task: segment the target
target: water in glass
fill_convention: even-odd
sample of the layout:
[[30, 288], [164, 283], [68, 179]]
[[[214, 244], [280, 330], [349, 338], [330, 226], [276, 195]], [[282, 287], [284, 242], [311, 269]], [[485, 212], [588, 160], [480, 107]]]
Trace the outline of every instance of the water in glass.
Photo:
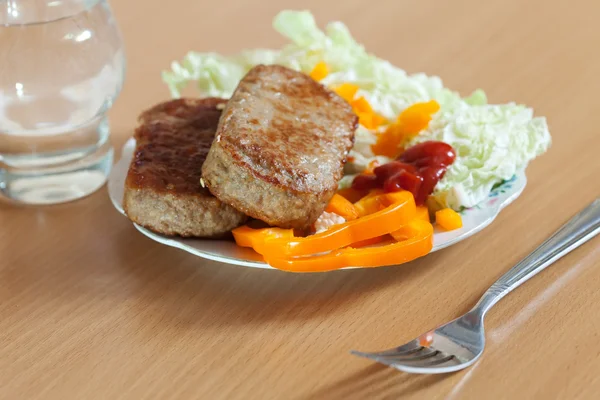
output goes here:
[[109, 127], [106, 114], [121, 89], [125, 65], [124, 52], [119, 31], [106, 0], [0, 0], [0, 195], [19, 202], [34, 204], [58, 203], [73, 200], [90, 194], [103, 185], [112, 165], [112, 149], [109, 139]]

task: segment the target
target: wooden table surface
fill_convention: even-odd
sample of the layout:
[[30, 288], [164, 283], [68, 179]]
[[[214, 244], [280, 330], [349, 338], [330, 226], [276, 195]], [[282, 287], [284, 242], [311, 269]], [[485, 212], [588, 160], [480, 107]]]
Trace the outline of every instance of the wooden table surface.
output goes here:
[[418, 376], [404, 374], [349, 355], [349, 349], [378, 350], [400, 344], [466, 310], [498, 276], [510, 267], [579, 210], [600, 195], [600, 102], [599, 1], [497, 0], [413, 0], [277, 1], [231, 0], [227, 2], [176, 0], [114, 1], [112, 5], [124, 37], [129, 62], [125, 87], [111, 113], [113, 142], [118, 149], [131, 134], [139, 111], [169, 96], [159, 72], [190, 49], [230, 53], [249, 47], [279, 47], [284, 41], [271, 30], [271, 19], [280, 8], [311, 8], [320, 23], [338, 19], [346, 22], [355, 36], [373, 52], [413, 73], [421, 71], [443, 77], [446, 85], [466, 94], [478, 87], [486, 89], [491, 102], [521, 101], [547, 117], [554, 142], [549, 152], [531, 164], [527, 171], [529, 183], [522, 196], [481, 233], [452, 247], [404, 266], [306, 275], [250, 269], [211, 262], [156, 243], [139, 234], [110, 204], [105, 188], [82, 201], [46, 208], [0, 207], [0, 399], [248, 399], [511, 398], [597, 398], [600, 387], [600, 238], [594, 239], [524, 285], [500, 303], [487, 317], [487, 348], [481, 360], [469, 370], [446, 376]]

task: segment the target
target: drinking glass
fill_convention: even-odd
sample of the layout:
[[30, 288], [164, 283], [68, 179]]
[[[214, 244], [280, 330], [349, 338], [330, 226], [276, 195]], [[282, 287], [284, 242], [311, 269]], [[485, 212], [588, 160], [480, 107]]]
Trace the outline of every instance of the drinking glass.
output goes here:
[[0, 195], [19, 202], [30, 204], [60, 203], [83, 197], [95, 191], [103, 185], [111, 169], [113, 153], [109, 138], [109, 127], [106, 113], [119, 93], [124, 79], [125, 55], [119, 30], [106, 0], [0, 0]]

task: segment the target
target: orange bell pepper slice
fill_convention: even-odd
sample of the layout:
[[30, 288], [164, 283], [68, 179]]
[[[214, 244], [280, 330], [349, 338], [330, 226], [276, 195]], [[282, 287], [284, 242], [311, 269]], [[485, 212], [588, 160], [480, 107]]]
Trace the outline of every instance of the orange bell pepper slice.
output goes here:
[[355, 203], [361, 199], [368, 194], [368, 191], [359, 191], [352, 188], [344, 188], [346, 189], [342, 189], [338, 190], [337, 194], [340, 195], [345, 198], [349, 201], [353, 203]]
[[319, 81], [325, 78], [329, 73], [329, 68], [327, 64], [325, 62], [321, 61], [321, 62], [317, 63], [313, 69], [310, 73], [310, 77], [314, 79], [315, 81]]
[[371, 149], [374, 154], [384, 156], [391, 158], [396, 158], [402, 151], [401, 147], [407, 137], [398, 123], [391, 125], [382, 133], [377, 136], [377, 142], [371, 145]]
[[327, 254], [304, 257], [281, 258], [269, 256], [265, 257], [267, 263], [278, 269], [293, 272], [323, 272], [352, 266], [363, 267], [375, 267], [401, 264], [423, 256], [429, 253], [433, 246], [433, 228], [431, 224], [419, 219], [414, 219], [395, 232], [401, 232], [407, 239], [383, 246], [357, 249], [351, 247], [333, 251]]
[[410, 106], [400, 113], [396, 123], [389, 126], [386, 131], [379, 135], [376, 143], [370, 147], [374, 154], [395, 158], [402, 152], [402, 145], [409, 139], [413, 137], [423, 130], [427, 128], [434, 114], [439, 111], [440, 105], [434, 99], [428, 102], [416, 103]]
[[354, 99], [351, 103], [354, 112], [359, 118], [359, 123], [366, 128], [372, 130], [378, 128], [382, 124], [386, 122], [385, 118], [378, 114], [373, 110], [371, 106], [365, 98], [361, 96], [355, 100]]
[[341, 97], [349, 103], [353, 103], [352, 102], [359, 88], [358, 86], [350, 83], [344, 83], [333, 90]]
[[291, 239], [294, 237], [292, 229], [272, 228], [254, 229], [246, 225], [244, 225], [233, 230], [232, 232], [237, 245], [244, 247], [249, 247], [254, 248], [266, 240], [273, 239]]
[[[416, 224], [410, 224], [410, 223], [402, 226], [398, 229], [389, 234], [397, 241], [402, 241], [407, 240], [418, 235], [420, 231], [420, 225]], [[429, 221], [424, 221], [417, 218], [413, 221], [421, 221], [426, 223], [430, 225], [433, 232], [433, 227]]]
[[325, 210], [327, 212], [334, 213], [343, 217], [348, 221], [356, 219], [360, 216], [356, 208], [352, 203], [342, 196], [338, 194], [334, 194], [328, 205]]
[[462, 227], [463, 225], [461, 216], [455, 210], [448, 208], [436, 211], [435, 215], [436, 223], [443, 229], [448, 231], [458, 229]]
[[393, 194], [391, 193], [386, 197], [384, 192], [380, 189], [374, 189], [368, 194], [362, 198], [358, 201], [354, 203], [355, 209], [357, 210], [360, 217], [367, 215], [372, 214], [379, 211], [383, 209], [389, 205], [389, 195]]
[[256, 229], [256, 237], [248, 239], [249, 231], [247, 226], [237, 228], [232, 231], [237, 244], [246, 247], [251, 247], [258, 253], [264, 256], [266, 260], [283, 258], [295, 256], [303, 256], [327, 252], [369, 239], [387, 234], [396, 230], [400, 227], [415, 219], [416, 209], [413, 195], [406, 191], [387, 193], [373, 197], [379, 199], [382, 203], [387, 202], [387, 207], [370, 215], [333, 226], [327, 230], [308, 237], [289, 237], [291, 230], [277, 230], [277, 228]]
[[439, 111], [440, 107], [439, 102], [432, 100], [428, 102], [416, 103], [407, 108], [402, 112], [400, 114], [397, 121], [403, 128], [403, 130], [409, 134], [416, 134], [427, 127], [432, 118], [432, 115]]
[[369, 246], [383, 242], [386, 237], [389, 237], [389, 235], [384, 235], [382, 236], [374, 237], [372, 238], [357, 242], [353, 243], [351, 247], [356, 248], [360, 248]]
[[416, 217], [428, 222], [430, 222], [429, 210], [428, 209], [426, 206], [418, 206], [417, 208]]
[[351, 105], [352, 105], [355, 112], [358, 113], [363, 113], [370, 114], [374, 113], [374, 111], [371, 106], [366, 99], [362, 96], [357, 99], [352, 101]]

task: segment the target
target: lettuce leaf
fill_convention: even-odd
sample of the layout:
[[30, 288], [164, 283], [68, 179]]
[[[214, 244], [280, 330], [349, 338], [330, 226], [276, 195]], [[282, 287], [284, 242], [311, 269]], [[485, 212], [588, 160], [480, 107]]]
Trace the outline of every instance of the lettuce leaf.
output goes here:
[[453, 107], [461, 102], [460, 96], [444, 87], [440, 78], [423, 74], [408, 75], [404, 70], [394, 66], [388, 62], [366, 52], [363, 46], [357, 43], [343, 23], [334, 21], [328, 25], [325, 32], [319, 29], [311, 13], [307, 11], [282, 11], [274, 18], [273, 28], [291, 42], [278, 51], [262, 49], [248, 51], [229, 57], [214, 53], [189, 52], [181, 62], [172, 62], [171, 71], [164, 71], [162, 77], [169, 88], [173, 97], [179, 97], [182, 89], [191, 82], [195, 84], [201, 95], [209, 96], [230, 97], [239, 81], [249, 69], [258, 64], [279, 64], [308, 74], [318, 62], [323, 61], [328, 65], [330, 73], [321, 83], [332, 87], [349, 81], [360, 87], [359, 95], [364, 96], [379, 113], [392, 120], [404, 109], [415, 102], [436, 99], [442, 106]]
[[[551, 140], [545, 118], [534, 118], [531, 108], [514, 104], [488, 105], [485, 93], [480, 89], [464, 99], [457, 93], [446, 88], [439, 77], [422, 74], [410, 74], [386, 61], [368, 53], [363, 46], [356, 42], [342, 22], [331, 22], [324, 31], [319, 29], [312, 14], [307, 11], [282, 11], [274, 18], [273, 28], [290, 41], [281, 50], [256, 49], [229, 56], [212, 53], [189, 52], [181, 62], [173, 62], [170, 71], [165, 71], [162, 76], [173, 97], [179, 97], [183, 88], [192, 82], [202, 96], [230, 97], [238, 83], [249, 69], [258, 64], [279, 64], [308, 74], [318, 62], [324, 61], [331, 71], [320, 83], [332, 87], [349, 81], [359, 87], [358, 95], [365, 97], [375, 111], [392, 121], [406, 108], [415, 103], [435, 99], [442, 107], [434, 117], [427, 130], [418, 135], [410, 144], [431, 140], [440, 140], [452, 145], [457, 152], [457, 159], [436, 187], [433, 198], [439, 207], [451, 207], [457, 210], [475, 205], [485, 199], [494, 184], [511, 177], [549, 147]], [[361, 171], [372, 160], [387, 161], [381, 157], [374, 157], [369, 146], [375, 142], [377, 133], [361, 128], [357, 133], [355, 145], [350, 155], [354, 161], [346, 166], [346, 173], [350, 175]], [[351, 178], [345, 178], [343, 184], [348, 184]]]
[[486, 199], [493, 186], [500, 181], [509, 179], [519, 171], [525, 169], [529, 162], [546, 151], [550, 145], [551, 139], [545, 118], [539, 117], [533, 118], [533, 109], [512, 103], [503, 105], [461, 106], [459, 110], [449, 113], [442, 112], [434, 118], [426, 131], [420, 133], [411, 144], [431, 140], [442, 141], [451, 145], [457, 153], [457, 157], [435, 189], [432, 197], [440, 207], [449, 207], [458, 210], [462, 207], [471, 207]]

